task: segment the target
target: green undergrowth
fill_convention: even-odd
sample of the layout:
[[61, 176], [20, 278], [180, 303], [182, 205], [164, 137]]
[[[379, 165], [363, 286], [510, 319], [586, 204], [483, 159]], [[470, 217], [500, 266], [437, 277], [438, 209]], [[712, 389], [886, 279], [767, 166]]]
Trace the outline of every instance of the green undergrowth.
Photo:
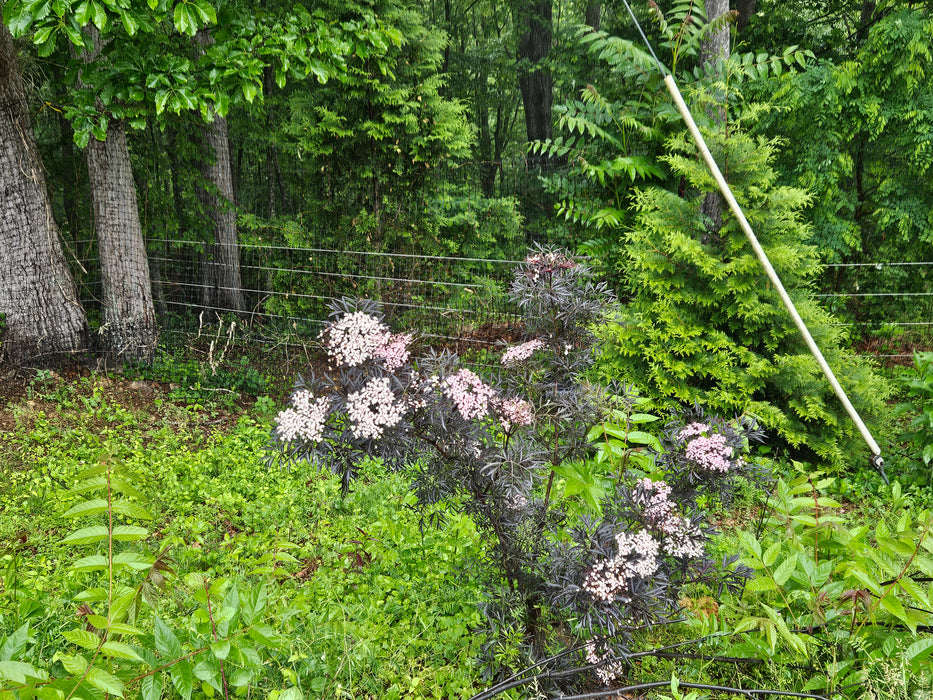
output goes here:
[[[7, 409], [18, 425], [0, 443], [0, 645], [7, 641], [1, 662], [15, 678], [27, 665], [42, 677], [19, 683], [0, 679], [0, 697], [33, 684], [40, 697], [52, 698], [81, 675], [81, 658], [93, 667], [72, 697], [98, 698], [118, 688], [124, 697], [152, 697], [157, 687], [197, 698], [228, 694], [253, 697], [458, 698], [472, 695], [479, 674], [472, 663], [481, 641], [471, 630], [479, 623], [480, 573], [465, 562], [481, 562], [484, 548], [470, 519], [451, 512], [443, 528], [422, 530], [405, 479], [371, 463], [348, 496], [341, 497], [339, 482], [312, 469], [283, 470], [266, 466], [267, 423], [261, 407], [212, 427], [209, 408], [172, 403], [130, 408], [115, 403], [99, 390], [93, 407], [64, 395], [51, 403], [26, 398]], [[69, 534], [107, 525], [107, 512], [85, 510], [104, 480], [125, 486], [125, 510], [113, 506], [111, 518], [126, 517], [128, 532], [146, 532], [140, 541], [113, 543], [129, 563], [111, 574], [86, 563], [107, 553], [107, 540], [88, 543]], [[123, 652], [114, 657], [81, 648], [85, 633], [67, 631], [91, 619], [85, 605], [120, 628], [130, 614], [96, 591], [122, 589], [147, 593], [131, 611], [137, 635], [109, 645]], [[198, 652], [210, 600], [225, 614], [236, 607], [241, 631], [229, 631], [237, 660], [223, 638]], [[217, 675], [226, 657], [228, 672]]]

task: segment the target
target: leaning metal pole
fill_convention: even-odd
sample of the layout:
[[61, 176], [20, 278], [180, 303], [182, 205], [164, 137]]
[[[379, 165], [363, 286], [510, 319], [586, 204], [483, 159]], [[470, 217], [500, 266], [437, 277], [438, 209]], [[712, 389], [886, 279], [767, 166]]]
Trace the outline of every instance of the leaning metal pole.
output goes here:
[[881, 455], [881, 450], [835, 376], [800, 315], [755, 235], [742, 210], [713, 157], [694, 119], [677, 86], [673, 76], [665, 70], [655, 55], [627, 1], [622, 0], [664, 78], [665, 84], [689, 130], [706, 164], [717, 183], [722, 194], [746, 236], [766, 274], [776, 290], [813, 356], [872, 453], [871, 463], [878, 469], [886, 484], [888, 480], [883, 468], [884, 463]]

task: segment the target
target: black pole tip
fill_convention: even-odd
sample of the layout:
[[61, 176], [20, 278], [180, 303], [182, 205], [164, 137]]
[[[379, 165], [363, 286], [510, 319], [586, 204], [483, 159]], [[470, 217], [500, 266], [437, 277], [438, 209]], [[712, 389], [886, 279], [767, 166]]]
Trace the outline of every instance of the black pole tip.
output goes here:
[[874, 468], [878, 471], [886, 485], [890, 484], [889, 480], [884, 469], [884, 461], [880, 454], [876, 454], [871, 457], [871, 463]]

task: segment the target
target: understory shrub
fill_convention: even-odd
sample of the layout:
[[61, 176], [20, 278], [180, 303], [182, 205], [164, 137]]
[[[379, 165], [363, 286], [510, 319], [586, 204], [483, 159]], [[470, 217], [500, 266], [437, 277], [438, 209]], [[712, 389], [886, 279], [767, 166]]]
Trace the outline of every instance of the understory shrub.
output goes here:
[[[329, 367], [299, 378], [289, 407], [280, 413], [271, 439], [276, 453], [291, 469], [318, 467], [337, 473], [347, 492], [367, 460], [378, 457], [388, 469], [406, 471], [425, 525], [442, 522], [447, 508], [460, 509], [472, 518], [487, 544], [486, 599], [483, 606], [487, 674], [500, 680], [510, 672], [549, 657], [552, 675], [533, 679], [562, 689], [611, 685], [631, 670], [622, 659], [631, 647], [633, 633], [662, 622], [678, 610], [680, 594], [687, 586], [709, 591], [738, 586], [747, 572], [728, 558], [715, 562], [705, 549], [712, 529], [701, 509], [757, 470], [745, 459], [750, 441], [761, 437], [753, 423], [708, 417], [698, 408], [674, 416], [657, 441], [659, 452], [653, 459], [632, 460], [646, 469], [624, 471], [618, 479], [607, 479], [608, 471], [619, 465], [610, 458], [592, 484], [605, 485], [605, 498], [593, 508], [580, 507], [560, 492], [557, 475], [571, 473], [594, 452], [592, 426], [600, 424], [600, 434], [639, 439], [629, 431], [607, 429], [607, 422], [626, 398], [624, 387], [596, 387], [583, 379], [594, 359], [593, 323], [606, 321], [615, 304], [605, 285], [592, 282], [588, 267], [557, 249], [535, 249], [516, 273], [510, 293], [524, 315], [527, 341], [504, 350], [498, 370], [484, 378], [459, 364], [456, 355], [429, 351], [416, 360], [412, 354], [413, 333], [391, 333], [374, 302], [342, 300], [320, 336]], [[506, 680], [489, 697], [515, 684]], [[584, 670], [596, 670], [595, 678], [579, 675]]]
[[888, 495], [892, 516], [870, 524], [852, 524], [843, 517], [842, 505], [826, 494], [834, 479], [804, 473], [776, 483], [764, 508], [760, 532], [738, 531], [742, 563], [756, 572], [740, 596], [725, 596], [715, 615], [693, 617], [693, 625], [712, 645], [710, 652], [745, 661], [739, 665], [742, 686], [779, 683], [783, 689], [847, 698], [926, 698], [933, 689], [933, 639], [930, 635], [933, 613], [930, 582], [933, 575], [933, 519], [928, 511], [912, 510], [896, 482]]
[[[807, 458], [815, 456], [839, 468], [860, 446], [859, 435], [817, 365], [728, 208], [719, 227], [700, 208], [716, 184], [685, 133], [671, 140], [665, 162], [682, 181], [683, 195], [660, 188], [644, 188], [635, 195], [636, 221], [625, 242], [625, 287], [629, 300], [618, 322], [602, 327], [607, 346], [598, 367], [599, 377], [624, 377], [662, 408], [697, 402], [716, 413], [752, 415]], [[733, 131], [727, 138], [717, 134], [706, 135], [718, 162], [727, 164], [731, 186], [761, 244], [821, 350], [861, 415], [869, 423], [883, 411], [890, 388], [866, 360], [846, 350], [845, 332], [812, 296], [811, 285], [820, 268], [818, 251], [808, 243], [812, 233], [800, 215], [811, 199], [803, 190], [778, 185], [772, 163], [777, 145]]]

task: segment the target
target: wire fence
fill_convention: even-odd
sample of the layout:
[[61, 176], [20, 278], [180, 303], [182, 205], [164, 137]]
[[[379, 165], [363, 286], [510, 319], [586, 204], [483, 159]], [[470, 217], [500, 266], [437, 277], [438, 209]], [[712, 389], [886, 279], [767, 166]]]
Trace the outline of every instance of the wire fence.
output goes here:
[[[519, 312], [508, 299], [507, 290], [518, 259], [494, 259], [253, 244], [240, 245], [240, 272], [243, 306], [237, 315], [256, 330], [314, 336], [328, 317], [330, 303], [342, 297], [372, 298], [382, 302], [389, 323], [397, 328], [418, 328], [421, 335], [443, 344], [484, 347], [519, 337]], [[860, 352], [873, 354], [884, 362], [906, 362], [915, 351], [933, 349], [933, 262], [860, 262], [826, 265], [815, 294], [851, 334]], [[147, 241], [154, 300], [164, 333], [181, 335], [196, 332], [208, 311], [220, 317], [236, 310], [216, 304], [216, 289], [205, 283], [202, 269], [207, 255], [203, 242], [152, 237]], [[94, 240], [71, 241], [71, 252], [79, 262], [82, 298], [91, 313], [100, 308], [101, 291]]]
[[872, 354], [886, 362], [909, 361], [915, 351], [930, 350], [933, 346], [933, 262], [915, 261], [881, 262], [868, 260], [860, 262], [827, 264], [817, 286], [817, 296], [828, 310], [838, 316], [841, 325], [847, 328], [860, 351]]
[[[244, 244], [240, 246], [240, 289], [244, 303], [240, 311], [207, 300], [218, 298], [216, 287], [204, 283], [201, 268], [205, 260], [205, 246], [198, 242], [173, 239], [149, 239], [149, 266], [153, 284], [153, 297], [164, 333], [194, 333], [204, 322], [204, 311], [219, 317], [235, 313], [254, 330], [266, 332], [270, 337], [278, 333], [315, 335], [328, 317], [331, 303], [344, 297], [369, 298], [381, 301], [389, 325], [399, 328], [418, 328], [419, 335], [442, 344], [488, 346], [519, 333], [519, 312], [506, 293], [518, 259], [493, 259]], [[100, 309], [101, 285], [91, 260], [84, 260], [81, 292], [86, 307], [92, 312]]]

